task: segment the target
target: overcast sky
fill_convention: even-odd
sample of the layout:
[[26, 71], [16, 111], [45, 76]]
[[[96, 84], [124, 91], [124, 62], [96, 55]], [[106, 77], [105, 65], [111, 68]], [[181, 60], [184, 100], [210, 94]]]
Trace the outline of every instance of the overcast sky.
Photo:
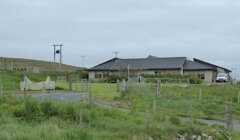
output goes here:
[[81, 56], [85, 55], [85, 62], [86, 66], [90, 67], [114, 57], [113, 51], [120, 51], [119, 57], [124, 58], [131, 58], [146, 57], [151, 54], [160, 57], [181, 56], [185, 56], [191, 59], [194, 57], [231, 69], [236, 68], [240, 69], [240, 14], [240, 0], [0, 0], [0, 56], [29, 58], [31, 59], [52, 60], [53, 56], [53, 49], [51, 45], [54, 43], [64, 43], [64, 62], [68, 64], [81, 65]]

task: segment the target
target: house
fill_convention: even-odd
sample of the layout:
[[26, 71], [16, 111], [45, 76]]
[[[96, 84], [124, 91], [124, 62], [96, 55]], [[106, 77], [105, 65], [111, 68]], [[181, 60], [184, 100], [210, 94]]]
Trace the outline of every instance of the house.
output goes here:
[[161, 58], [153, 56], [152, 57], [151, 55], [146, 58], [123, 59], [119, 58], [114, 58], [98, 65], [92, 68], [88, 69], [89, 76], [89, 80], [92, 81], [98, 81], [106, 79], [110, 74], [116, 74], [121, 72], [125, 72], [125, 74], [128, 70], [132, 73], [130, 74], [136, 76], [142, 74], [180, 74], [182, 75], [187, 74], [191, 74], [196, 75], [200, 78], [206, 82], [215, 82], [216, 77], [217, 73], [221, 73], [223, 72], [229, 74], [230, 74], [231, 71], [225, 68], [194, 58], [193, 61], [187, 59], [187, 57], [171, 57]]

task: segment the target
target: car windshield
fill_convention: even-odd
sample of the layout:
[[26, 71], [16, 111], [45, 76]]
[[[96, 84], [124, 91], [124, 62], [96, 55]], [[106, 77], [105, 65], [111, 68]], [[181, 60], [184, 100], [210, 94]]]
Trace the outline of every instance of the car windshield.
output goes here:
[[227, 76], [223, 73], [220, 73], [219, 72], [218, 77], [224, 77]]

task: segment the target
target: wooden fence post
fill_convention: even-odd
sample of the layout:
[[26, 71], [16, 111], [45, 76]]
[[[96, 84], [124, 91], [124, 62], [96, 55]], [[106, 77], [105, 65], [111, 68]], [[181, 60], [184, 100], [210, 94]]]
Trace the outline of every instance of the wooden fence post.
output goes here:
[[0, 94], [4, 93], [3, 92], [3, 85], [4, 84], [0, 83]]
[[231, 102], [227, 102], [226, 105], [226, 119], [227, 127], [228, 131], [232, 131], [233, 130], [233, 126], [232, 113], [232, 103]]
[[83, 118], [82, 111], [79, 116], [79, 126], [82, 127], [83, 123]]
[[200, 87], [199, 94], [199, 100], [202, 100], [202, 89]]
[[69, 78], [69, 91], [72, 91], [72, 81], [70, 75]]
[[146, 106], [146, 130], [148, 134], [149, 132], [149, 117], [148, 104]]
[[156, 111], [156, 99], [154, 97], [153, 102], [153, 113], [157, 112]]
[[3, 91], [3, 87], [1, 77], [0, 79], [0, 93], [1, 95]]
[[88, 102], [91, 106], [92, 100], [92, 92], [90, 86], [89, 84], [89, 86], [88, 98]]
[[192, 99], [190, 99], [189, 112], [189, 116], [191, 120], [191, 125], [193, 125], [193, 110]]
[[160, 98], [161, 92], [161, 81], [159, 79], [157, 82], [157, 98]]
[[120, 92], [120, 82], [117, 78], [117, 92]]
[[238, 93], [238, 104], [240, 104], [240, 90]]

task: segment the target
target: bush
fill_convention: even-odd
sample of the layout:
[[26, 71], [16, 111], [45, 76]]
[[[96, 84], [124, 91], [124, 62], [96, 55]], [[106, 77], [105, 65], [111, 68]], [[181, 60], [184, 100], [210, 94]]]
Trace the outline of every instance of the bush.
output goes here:
[[23, 119], [27, 120], [31, 120], [38, 119], [39, 116], [41, 116], [41, 111], [39, 105], [35, 100], [27, 99], [26, 99], [23, 104], [24, 105], [21, 105], [17, 106], [13, 112], [14, 116], [17, 117], [23, 117]]
[[118, 79], [119, 80], [123, 80], [123, 79], [127, 80], [127, 78], [128, 80], [127, 75], [121, 74], [117, 75], [115, 74], [111, 74], [113, 75], [109, 75], [107, 81], [108, 82], [112, 82], [116, 83]]
[[77, 116], [77, 114], [74, 108], [74, 107], [69, 104], [65, 104], [67, 105], [61, 106], [60, 110], [59, 108], [59, 113], [60, 117], [61, 117], [67, 120], [76, 120]]
[[6, 103], [6, 99], [7, 101], [6, 97], [7, 96], [0, 96], [0, 105]]
[[41, 110], [45, 116], [49, 117], [53, 116], [57, 116], [58, 115], [58, 111], [57, 107], [54, 106], [52, 102], [48, 101], [44, 102], [41, 104]]
[[16, 107], [13, 112], [14, 117], [23, 117], [25, 113], [25, 111], [24, 106], [20, 105], [22, 106], [16, 106]]
[[157, 79], [166, 79], [166, 82], [170, 83], [171, 82], [180, 82], [178, 81], [179, 79], [182, 80], [186, 81], [184, 80], [189, 79], [190, 84], [201, 84], [202, 82], [201, 78], [200, 80], [196, 75], [189, 75], [173, 74], [142, 74], [141, 76], [145, 78], [150, 78], [146, 80], [148, 80], [148, 82], [151, 82], [156, 83], [157, 81]]
[[195, 76], [191, 76], [189, 79], [190, 81], [189, 80], [190, 84], [201, 84], [202, 82], [203, 81]]
[[56, 85], [55, 90], [64, 90], [64, 88], [57, 86]]
[[41, 115], [41, 111], [39, 106], [37, 102], [34, 100], [28, 99], [24, 102], [25, 108], [25, 112], [24, 116], [25, 118], [34, 119], [40, 116]]

